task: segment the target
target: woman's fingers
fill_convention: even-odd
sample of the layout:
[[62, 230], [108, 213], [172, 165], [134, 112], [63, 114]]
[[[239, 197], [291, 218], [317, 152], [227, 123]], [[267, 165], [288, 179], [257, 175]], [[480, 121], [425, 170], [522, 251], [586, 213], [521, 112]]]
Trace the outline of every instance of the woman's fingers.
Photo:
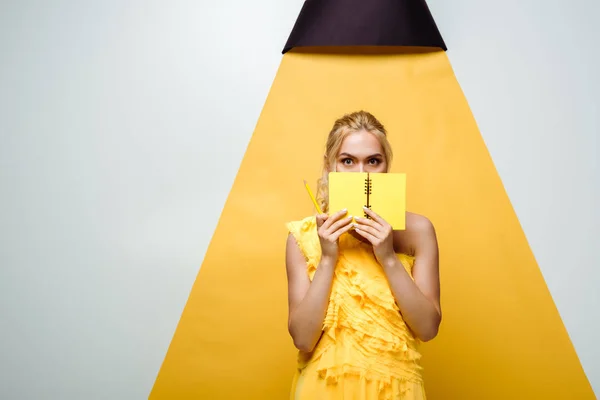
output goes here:
[[[378, 221], [371, 218], [362, 217], [358, 218], [357, 216], [356, 221], [356, 222], [365, 225], [370, 226], [375, 229], [379, 231], [383, 230], [384, 226], [384, 225], [378, 222]], [[384, 223], [385, 225], [385, 220]]]
[[318, 233], [320, 238], [328, 242], [333, 243], [338, 239], [332, 239], [332, 234], [333, 234], [342, 227], [350, 224], [352, 218], [348, 218], [340, 219], [343, 215], [347, 214], [347, 210], [344, 209], [330, 215], [324, 214], [318, 215], [317, 218]]
[[368, 231], [372, 234], [378, 237], [385, 236], [385, 226], [371, 219], [365, 218], [356, 218], [356, 222], [357, 226], [363, 230]]
[[361, 227], [355, 226], [355, 232], [356, 232], [360, 235], [366, 239], [373, 245], [378, 242], [378, 238], [369, 232], [365, 230], [361, 229]]
[[376, 213], [370, 209], [366, 207], [363, 207], [363, 209], [367, 215], [371, 217], [373, 221], [383, 226], [386, 224], [386, 221], [380, 216]]
[[[375, 227], [371, 224], [369, 220], [365, 219], [359, 219], [355, 225], [356, 229], [360, 229], [362, 231], [367, 232], [375, 237], [380, 238], [383, 236], [383, 232], [379, 229], [379, 226]], [[364, 222], [367, 221], [369, 222]]]
[[318, 228], [319, 228], [324, 225], [324, 224], [327, 220], [329, 216], [327, 214], [323, 213], [322, 214], [318, 214], [316, 217], [316, 223]]
[[379, 223], [371, 219], [366, 218], [362, 217], [356, 217], [355, 219], [357, 223], [361, 224], [361, 225], [373, 227], [375, 229], [379, 230], [381, 226]]
[[332, 234], [333, 234], [340, 229], [348, 225], [351, 227], [352, 217], [350, 216], [345, 218], [344, 218], [337, 221], [330, 226], [326, 231], [327, 233]]
[[348, 224], [344, 226], [343, 226], [339, 229], [335, 231], [332, 235], [332, 240], [338, 240], [340, 236], [344, 233], [348, 232], [353, 226], [352, 224]]
[[343, 209], [343, 210], [338, 211], [328, 216], [327, 220], [326, 220], [322, 226], [326, 229], [329, 229], [329, 227], [341, 218], [346, 214], [347, 214], [347, 209]]

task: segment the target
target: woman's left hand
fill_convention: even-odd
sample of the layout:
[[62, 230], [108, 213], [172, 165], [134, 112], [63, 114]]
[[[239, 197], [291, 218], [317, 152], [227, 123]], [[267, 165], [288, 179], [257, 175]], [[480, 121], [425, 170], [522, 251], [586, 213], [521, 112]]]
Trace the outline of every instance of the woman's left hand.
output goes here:
[[377, 214], [368, 208], [364, 208], [365, 212], [372, 218], [355, 218], [355, 231], [370, 242], [373, 247], [374, 253], [379, 263], [383, 266], [389, 265], [396, 257], [393, 245], [393, 230], [390, 224]]

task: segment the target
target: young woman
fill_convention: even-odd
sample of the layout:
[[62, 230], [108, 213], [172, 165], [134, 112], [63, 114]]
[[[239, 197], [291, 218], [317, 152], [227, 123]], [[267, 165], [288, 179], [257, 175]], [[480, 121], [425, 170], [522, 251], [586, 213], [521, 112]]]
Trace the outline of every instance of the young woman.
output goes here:
[[388, 223], [373, 211], [366, 210], [372, 219], [355, 218], [355, 224], [345, 210], [328, 210], [328, 172], [389, 172], [392, 154], [386, 131], [380, 122], [368, 112], [361, 111], [346, 115], [336, 121], [328, 137], [324, 159], [323, 175], [319, 183], [318, 198], [323, 214], [287, 223], [289, 233], [286, 250], [286, 264], [288, 281], [289, 315], [288, 327], [295, 346], [299, 349], [298, 366], [291, 393], [292, 400], [362, 399], [426, 399], [417, 344], [433, 339], [437, 334], [441, 319], [437, 240], [433, 225], [426, 217], [407, 212], [405, 230], [393, 231]]

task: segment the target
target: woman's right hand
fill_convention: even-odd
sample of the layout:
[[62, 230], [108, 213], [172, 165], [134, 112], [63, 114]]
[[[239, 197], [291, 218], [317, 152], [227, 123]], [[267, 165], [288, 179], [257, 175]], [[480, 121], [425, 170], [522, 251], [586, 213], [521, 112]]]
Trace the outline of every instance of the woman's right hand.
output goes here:
[[323, 214], [316, 215], [316, 220], [321, 248], [321, 258], [327, 258], [335, 264], [338, 256], [338, 240], [341, 235], [352, 228], [352, 216], [342, 218], [347, 212], [346, 208], [331, 215]]

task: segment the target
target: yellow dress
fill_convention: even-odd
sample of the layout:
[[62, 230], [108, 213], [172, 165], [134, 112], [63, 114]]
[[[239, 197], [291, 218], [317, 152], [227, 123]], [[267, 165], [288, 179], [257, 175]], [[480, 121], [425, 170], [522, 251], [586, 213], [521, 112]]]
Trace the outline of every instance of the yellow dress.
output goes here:
[[[415, 400], [426, 399], [420, 364], [419, 343], [403, 320], [382, 268], [376, 260], [370, 244], [361, 241], [348, 234], [343, 234], [339, 241], [340, 252], [335, 270], [330, 298], [323, 327], [324, 332], [312, 353], [299, 352], [297, 370], [294, 377], [290, 396], [290, 400]], [[287, 228], [295, 238], [307, 261], [307, 273], [312, 281], [321, 257], [315, 216], [298, 221], [287, 222]], [[415, 258], [404, 254], [397, 255], [410, 276]]]

